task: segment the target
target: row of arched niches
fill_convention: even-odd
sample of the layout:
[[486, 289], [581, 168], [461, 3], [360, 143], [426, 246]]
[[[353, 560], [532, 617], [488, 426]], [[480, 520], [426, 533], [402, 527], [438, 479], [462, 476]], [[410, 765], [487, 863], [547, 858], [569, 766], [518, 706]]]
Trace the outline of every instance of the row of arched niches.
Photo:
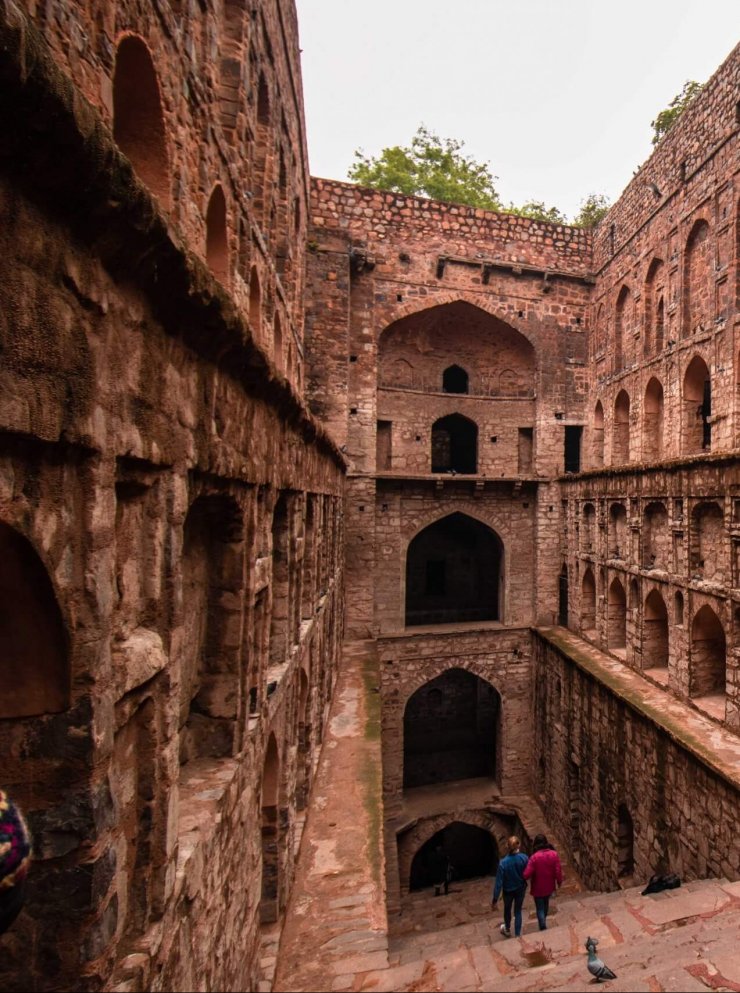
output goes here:
[[[213, 275], [230, 293], [242, 311], [254, 338], [270, 353], [278, 370], [300, 385], [302, 377], [302, 270], [299, 247], [305, 242], [307, 175], [297, 117], [291, 107], [283, 108], [284, 90], [279, 77], [289, 71], [274, 54], [286, 46], [270, 41], [263, 10], [251, 12], [238, 0], [225, 0], [220, 20], [196, 6], [174, 3], [177, 29], [166, 33], [154, 16], [136, 13], [142, 24], [128, 24], [119, 36], [113, 61], [100, 59], [99, 71], [111, 73], [105, 86], [111, 87], [110, 123], [114, 139], [136, 174], [184, 236], [188, 245], [205, 260]], [[167, 74], [168, 63], [177, 69]]]

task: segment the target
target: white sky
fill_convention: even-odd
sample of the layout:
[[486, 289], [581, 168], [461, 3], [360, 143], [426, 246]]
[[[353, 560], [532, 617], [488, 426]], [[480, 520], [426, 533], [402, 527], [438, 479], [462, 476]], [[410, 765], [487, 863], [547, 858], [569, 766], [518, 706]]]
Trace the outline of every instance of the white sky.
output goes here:
[[463, 139], [466, 153], [490, 164], [503, 203], [542, 200], [573, 216], [587, 193], [602, 192], [615, 199], [651, 150], [651, 121], [681, 89], [686, 79], [707, 80], [740, 39], [740, 0], [622, 0], [620, 4], [588, 0], [298, 0], [310, 165], [312, 175], [345, 180], [356, 147], [375, 155], [385, 146], [408, 143], [420, 122], [443, 137]]

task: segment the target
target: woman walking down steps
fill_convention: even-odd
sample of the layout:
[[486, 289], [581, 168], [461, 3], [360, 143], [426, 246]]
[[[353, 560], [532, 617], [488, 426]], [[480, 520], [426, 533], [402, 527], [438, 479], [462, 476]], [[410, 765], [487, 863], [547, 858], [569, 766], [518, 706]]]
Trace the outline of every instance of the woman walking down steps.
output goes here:
[[508, 853], [499, 863], [497, 871], [491, 905], [495, 911], [502, 890], [504, 895], [504, 921], [500, 926], [501, 933], [506, 937], [511, 937], [512, 904], [514, 912], [515, 936], [520, 938], [522, 929], [522, 907], [527, 887], [524, 876], [528, 862], [528, 856], [520, 851], [521, 844], [518, 836], [510, 836], [507, 842]]

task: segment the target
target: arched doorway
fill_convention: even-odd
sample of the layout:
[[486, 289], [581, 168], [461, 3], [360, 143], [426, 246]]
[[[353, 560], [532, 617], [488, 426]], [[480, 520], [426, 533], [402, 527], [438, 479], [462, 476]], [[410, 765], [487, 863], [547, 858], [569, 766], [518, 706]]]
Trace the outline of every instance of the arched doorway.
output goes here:
[[403, 776], [404, 788], [475, 778], [496, 776], [501, 703], [500, 696], [491, 684], [467, 670], [451, 668], [422, 686], [408, 699], [404, 714], [404, 763]]
[[624, 588], [619, 579], [615, 578], [610, 585], [608, 594], [607, 643], [609, 650], [624, 658], [626, 646], [626, 596]]
[[627, 463], [630, 458], [630, 400], [626, 391], [621, 389], [615, 401], [612, 440], [612, 465], [620, 465]]
[[480, 522], [462, 513], [454, 513], [437, 521], [419, 533], [409, 544], [406, 567], [406, 625], [410, 626], [500, 619], [501, 615], [501, 582], [503, 571], [503, 546], [495, 532]]
[[603, 467], [604, 461], [604, 415], [602, 401], [597, 401], [594, 413], [592, 453], [592, 463], [594, 468], [599, 468]]
[[661, 459], [663, 454], [663, 427], [664, 405], [664, 393], [662, 385], [657, 378], [652, 377], [647, 385], [644, 400], [643, 429], [643, 459], [649, 461]]
[[467, 394], [469, 391], [469, 380], [468, 373], [461, 367], [457, 365], [452, 365], [445, 369], [443, 373], [442, 390], [447, 393], [460, 394]]
[[559, 584], [558, 591], [559, 595], [558, 604], [558, 624], [564, 627], [568, 627], [568, 604], [569, 596], [568, 573], [567, 564], [563, 563], [559, 578]]
[[711, 450], [711, 424], [710, 420], [712, 411], [711, 382], [709, 370], [704, 360], [698, 355], [691, 360], [686, 370], [683, 385], [683, 431], [682, 448], [684, 455]]
[[593, 634], [596, 628], [596, 586], [593, 572], [589, 566], [584, 573], [582, 581], [581, 612], [581, 628], [584, 633]]
[[656, 670], [667, 670], [669, 662], [669, 632], [667, 607], [663, 598], [657, 590], [652, 590], [645, 599], [644, 616], [643, 651], [643, 668], [649, 671]]
[[431, 469], [432, 473], [449, 472], [464, 474], [475, 474], [477, 470], [477, 449], [478, 429], [476, 423], [459, 414], [451, 414], [436, 421], [432, 426], [432, 436]]
[[495, 841], [491, 834], [483, 828], [460, 821], [453, 821], [427, 841], [417, 852], [412, 860], [409, 885], [411, 891], [423, 889], [435, 885], [439, 880], [437, 875], [438, 853], [440, 849], [454, 869], [454, 880], [461, 881], [478, 878], [495, 873], [499, 860]]
[[693, 621], [691, 630], [690, 697], [705, 700], [710, 706], [714, 703], [721, 706], [722, 713], [718, 716], [724, 716], [724, 696], [726, 692], [726, 639], [723, 626], [715, 611], [708, 605], [703, 605], [696, 614]]

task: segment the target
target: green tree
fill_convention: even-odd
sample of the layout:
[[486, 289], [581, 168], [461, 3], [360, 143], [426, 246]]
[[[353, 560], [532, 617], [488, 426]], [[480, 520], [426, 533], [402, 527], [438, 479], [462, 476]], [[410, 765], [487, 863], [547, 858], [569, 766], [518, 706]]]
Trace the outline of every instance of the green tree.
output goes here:
[[565, 215], [555, 207], [546, 207], [543, 201], [527, 201], [520, 208], [511, 203], [507, 209], [508, 212], [535, 220], [547, 222], [555, 224], [567, 224], [569, 223]]
[[702, 85], [695, 81], [687, 81], [684, 85], [682, 91], [673, 98], [668, 107], [661, 111], [651, 123], [653, 130], [652, 144], [656, 145], [669, 131], [692, 100], [702, 90]]
[[580, 208], [578, 213], [573, 220], [573, 225], [585, 228], [594, 228], [602, 219], [608, 211], [610, 207], [610, 202], [609, 198], [602, 194], [590, 193], [581, 203]]
[[494, 211], [501, 210], [501, 203], [494, 185], [495, 179], [487, 163], [479, 163], [462, 152], [464, 142], [454, 139], [441, 139], [421, 124], [408, 146], [395, 146], [383, 149], [378, 157], [368, 157], [360, 149], [355, 152], [355, 163], [349, 168], [348, 178], [361, 185], [412, 195], [417, 195]]

